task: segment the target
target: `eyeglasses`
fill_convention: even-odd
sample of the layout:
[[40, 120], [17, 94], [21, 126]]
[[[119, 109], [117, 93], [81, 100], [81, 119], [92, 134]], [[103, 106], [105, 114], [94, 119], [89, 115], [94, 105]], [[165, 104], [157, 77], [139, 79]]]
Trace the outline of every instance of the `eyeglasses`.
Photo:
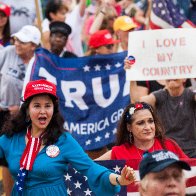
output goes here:
[[105, 45], [103, 46], [110, 50], [111, 49], [115, 46], [112, 44], [107, 44], [109, 45]]
[[1, 12], [0, 13], [0, 18], [3, 18], [7, 17], [5, 13]]

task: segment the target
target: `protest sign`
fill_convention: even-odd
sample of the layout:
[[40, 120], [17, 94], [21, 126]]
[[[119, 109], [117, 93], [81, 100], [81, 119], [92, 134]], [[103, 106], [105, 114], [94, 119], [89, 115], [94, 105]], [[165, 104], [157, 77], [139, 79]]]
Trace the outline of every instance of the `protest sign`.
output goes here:
[[132, 62], [134, 62], [131, 69], [126, 71], [127, 80], [139, 81], [146, 80], [176, 79], [183, 78], [196, 78], [196, 57], [195, 53], [196, 49], [196, 29], [159, 29], [161, 30], [131, 32], [129, 35], [129, 39], [128, 56], [132, 56]]

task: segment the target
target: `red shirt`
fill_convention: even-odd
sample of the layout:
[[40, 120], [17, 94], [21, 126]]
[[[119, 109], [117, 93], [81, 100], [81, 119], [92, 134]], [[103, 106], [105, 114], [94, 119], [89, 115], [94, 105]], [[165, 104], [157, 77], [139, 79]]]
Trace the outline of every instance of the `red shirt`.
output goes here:
[[[112, 148], [111, 159], [114, 160], [121, 160], [138, 159], [142, 159], [142, 156], [145, 151], [139, 149], [134, 145], [128, 144], [130, 143], [126, 143], [119, 146], [115, 146]], [[189, 158], [182, 150], [178, 145], [178, 144], [173, 141], [174, 140], [166, 139], [165, 142], [166, 149], [174, 153], [181, 159], [185, 159]], [[154, 144], [148, 151], [148, 152], [152, 152], [156, 150], [162, 150], [163, 148], [161, 145], [160, 141], [157, 139], [156, 138]]]

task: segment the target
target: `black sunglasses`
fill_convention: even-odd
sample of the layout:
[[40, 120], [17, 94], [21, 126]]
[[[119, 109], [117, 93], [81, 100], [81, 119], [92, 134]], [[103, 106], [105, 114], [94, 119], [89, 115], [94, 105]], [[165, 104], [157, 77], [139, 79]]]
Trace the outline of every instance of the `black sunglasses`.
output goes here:
[[107, 44], [109, 45], [104, 45], [104, 47], [106, 47], [108, 49], [112, 49], [114, 45], [112, 44]]

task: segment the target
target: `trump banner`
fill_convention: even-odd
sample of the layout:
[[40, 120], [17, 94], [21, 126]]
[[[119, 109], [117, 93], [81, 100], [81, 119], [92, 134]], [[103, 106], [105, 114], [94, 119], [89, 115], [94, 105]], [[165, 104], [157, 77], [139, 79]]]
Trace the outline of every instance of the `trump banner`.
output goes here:
[[195, 54], [196, 46], [196, 29], [188, 29], [162, 29], [150, 31], [137, 31], [129, 33], [129, 40], [128, 55], [132, 64], [132, 68], [126, 71], [127, 80], [139, 81], [146, 80], [162, 80], [169, 79], [192, 78], [196, 78], [196, 58]]
[[115, 141], [115, 137], [117, 124], [126, 105], [130, 103], [129, 90], [129, 82], [126, 82], [125, 77], [125, 72], [123, 68], [123, 61], [127, 54], [126, 52], [119, 53], [108, 55], [99, 55], [87, 57], [73, 58], [68, 58], [64, 59], [52, 54], [46, 50], [41, 48], [36, 51], [34, 63], [32, 64], [31, 71], [30, 80], [34, 80], [42, 78], [46, 79], [57, 85], [57, 94], [59, 98], [60, 109], [65, 121], [64, 127], [71, 132], [73, 136], [85, 150], [91, 150], [100, 148]]
[[[95, 195], [91, 190], [88, 185], [88, 181], [87, 177], [77, 172], [74, 168], [70, 166], [68, 171], [65, 175], [65, 181], [67, 188], [67, 194], [71, 196], [95, 196]], [[134, 169], [136, 174], [136, 179], [137, 183], [133, 183], [126, 187], [122, 185], [121, 192], [116, 195], [117, 196], [140, 196], [139, 192], [138, 191], [138, 182], [140, 181], [138, 167], [139, 169], [139, 164], [141, 160], [137, 159], [133, 159], [135, 160], [128, 160], [127, 159], [126, 164]], [[196, 195], [196, 159], [191, 159], [187, 160], [183, 160], [189, 163], [191, 167], [191, 171], [187, 171], [185, 172], [186, 184], [186, 194], [189, 195]], [[120, 174], [121, 171], [125, 164], [125, 161], [115, 160], [111, 160], [109, 161], [99, 161], [98, 164], [100, 164], [114, 171], [115, 173]]]

